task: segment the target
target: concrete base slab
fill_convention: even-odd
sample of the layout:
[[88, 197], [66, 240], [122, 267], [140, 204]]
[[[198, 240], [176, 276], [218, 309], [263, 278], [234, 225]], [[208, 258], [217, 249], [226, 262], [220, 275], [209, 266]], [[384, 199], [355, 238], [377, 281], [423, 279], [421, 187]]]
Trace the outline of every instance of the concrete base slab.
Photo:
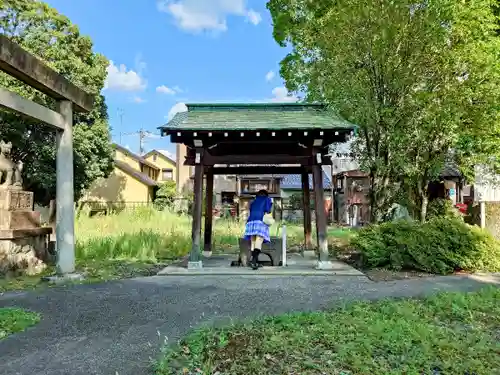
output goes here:
[[315, 268], [315, 269], [320, 270], [334, 270], [339, 267], [339, 262], [325, 261], [317, 261]]
[[199, 270], [203, 269], [203, 265], [202, 261], [194, 261], [196, 262], [189, 261], [187, 265], [187, 269], [190, 270]]
[[56, 285], [68, 283], [73, 282], [79, 282], [84, 280], [86, 278], [82, 275], [77, 273], [68, 273], [70, 274], [57, 275], [42, 277], [42, 281], [47, 282], [50, 284], [56, 284]]
[[306, 259], [298, 254], [288, 254], [286, 267], [266, 266], [261, 267], [257, 270], [253, 270], [248, 267], [231, 267], [231, 261], [237, 259], [237, 255], [215, 255], [210, 258], [204, 259], [202, 267], [197, 265], [201, 265], [201, 261], [191, 265], [191, 262], [180, 263], [168, 266], [159, 272], [158, 275], [169, 276], [178, 276], [182, 275], [186, 276], [205, 275], [231, 275], [286, 276], [320, 276], [324, 275], [337, 276], [360, 276], [365, 277], [363, 273], [350, 266], [345, 263], [339, 261], [333, 260], [327, 264], [323, 264], [324, 269], [317, 269], [318, 261], [315, 259]]
[[365, 277], [364, 274], [356, 270], [332, 271], [309, 269], [291, 269], [287, 267], [262, 267], [257, 270], [254, 270], [242, 267], [236, 267], [227, 269], [205, 268], [197, 270], [181, 268], [168, 267], [158, 273], [159, 276], [198, 276], [206, 275], [219, 276], [278, 276], [358, 276]]
[[317, 255], [315, 251], [313, 250], [304, 250], [302, 254], [304, 258], [317, 258]]

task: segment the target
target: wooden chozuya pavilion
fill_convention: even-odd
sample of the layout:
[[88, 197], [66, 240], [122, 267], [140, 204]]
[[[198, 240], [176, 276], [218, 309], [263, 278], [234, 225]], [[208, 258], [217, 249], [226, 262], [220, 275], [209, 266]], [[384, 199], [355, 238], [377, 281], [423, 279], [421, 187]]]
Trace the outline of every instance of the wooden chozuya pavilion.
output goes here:
[[331, 164], [331, 158], [327, 155], [329, 145], [335, 142], [346, 142], [355, 127], [331, 112], [322, 104], [272, 103], [260, 103], [258, 104], [187, 104], [187, 112], [177, 113], [172, 120], [160, 128], [162, 136], [170, 135], [172, 143], [181, 143], [187, 146], [187, 154], [184, 165], [194, 166], [194, 197], [192, 231], [192, 247], [187, 268], [202, 268], [201, 251], [202, 200], [204, 173], [206, 177], [206, 205], [204, 244], [204, 252], [210, 252], [212, 244], [212, 203], [214, 175], [219, 174], [302, 174], [305, 247], [311, 249], [311, 227], [309, 179], [309, 172], [313, 174], [313, 187], [318, 245], [318, 269], [330, 269], [332, 265], [329, 259], [327, 237], [327, 220], [324, 208], [324, 201], [322, 164]]

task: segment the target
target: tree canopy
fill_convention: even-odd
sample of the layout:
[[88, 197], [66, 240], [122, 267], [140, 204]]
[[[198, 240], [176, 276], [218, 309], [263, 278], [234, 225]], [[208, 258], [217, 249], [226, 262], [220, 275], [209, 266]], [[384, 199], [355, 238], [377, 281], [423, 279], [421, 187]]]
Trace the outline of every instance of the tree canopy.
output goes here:
[[[95, 95], [95, 109], [89, 114], [74, 114], [74, 176], [75, 200], [96, 178], [108, 176], [112, 168], [112, 151], [110, 140], [107, 109], [104, 98], [100, 93], [104, 86], [108, 61], [103, 55], [92, 52], [93, 44], [89, 37], [81, 35], [77, 26], [72, 24], [70, 20], [43, 2], [34, 0], [3, 0], [0, 4], [0, 32], [39, 58], [52, 68], [86, 91]], [[54, 132], [41, 124], [1, 110], [0, 115], [0, 138], [11, 141], [13, 145], [13, 157], [24, 162], [24, 188], [35, 192], [35, 200], [41, 203], [46, 203], [55, 197], [55, 168], [56, 156], [55, 149], [56, 141]], [[0, 85], [42, 105], [54, 108], [55, 102], [40, 92], [1, 72], [0, 73]]]
[[472, 176], [473, 165], [491, 161], [491, 156], [500, 155], [500, 131], [497, 102], [500, 92], [500, 40], [496, 33], [498, 25], [494, 10], [495, 0], [460, 1], [452, 0], [434, 0], [417, 3], [409, 0], [270, 0], [267, 5], [272, 15], [275, 40], [282, 46], [291, 47], [291, 52], [282, 60], [280, 72], [289, 91], [305, 92], [306, 100], [326, 102], [345, 118], [359, 126], [354, 150], [362, 167], [370, 173], [372, 219], [376, 219], [390, 204], [404, 195], [410, 203], [418, 202], [421, 219], [425, 221], [428, 183], [439, 177], [447, 160], [455, 162], [466, 176]]

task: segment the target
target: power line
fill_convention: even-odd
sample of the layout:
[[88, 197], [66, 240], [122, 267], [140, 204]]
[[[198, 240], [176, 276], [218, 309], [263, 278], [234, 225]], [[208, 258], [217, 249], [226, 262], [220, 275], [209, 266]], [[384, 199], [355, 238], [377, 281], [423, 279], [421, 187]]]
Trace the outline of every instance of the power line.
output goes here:
[[141, 127], [138, 131], [127, 133], [123, 133], [123, 135], [138, 135], [139, 137], [139, 155], [141, 155], [145, 154], [145, 140], [148, 138], [160, 138], [160, 136], [144, 129], [142, 128]]

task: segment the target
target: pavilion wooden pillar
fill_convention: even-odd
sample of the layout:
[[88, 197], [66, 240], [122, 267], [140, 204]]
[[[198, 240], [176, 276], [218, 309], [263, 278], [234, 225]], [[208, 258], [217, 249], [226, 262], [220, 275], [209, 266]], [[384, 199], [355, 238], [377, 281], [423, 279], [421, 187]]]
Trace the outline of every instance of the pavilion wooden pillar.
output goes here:
[[203, 169], [202, 157], [203, 151], [196, 149], [196, 159], [194, 175], [194, 187], [193, 191], [194, 197], [194, 201], [192, 211], [192, 246], [188, 263], [188, 269], [198, 269], [202, 268], [201, 253], [201, 232], [202, 212], [203, 190]]
[[214, 178], [214, 174], [213, 167], [208, 167], [206, 174], [206, 186], [205, 209], [205, 216], [204, 239], [204, 256], [210, 256], [212, 251], [212, 233], [213, 211], [213, 196]]
[[313, 178], [313, 188], [315, 196], [315, 205], [316, 223], [318, 247], [318, 254], [319, 252], [317, 268], [320, 269], [331, 269], [332, 265], [329, 260], [327, 234], [327, 220], [324, 201], [323, 180], [323, 173], [321, 165], [316, 164], [312, 166]]
[[303, 209], [304, 231], [304, 248], [306, 251], [312, 249], [312, 231], [311, 218], [310, 195], [309, 180], [309, 176], [306, 170], [303, 170], [301, 174], [302, 189], [303, 195], [302, 194], [303, 203]]

